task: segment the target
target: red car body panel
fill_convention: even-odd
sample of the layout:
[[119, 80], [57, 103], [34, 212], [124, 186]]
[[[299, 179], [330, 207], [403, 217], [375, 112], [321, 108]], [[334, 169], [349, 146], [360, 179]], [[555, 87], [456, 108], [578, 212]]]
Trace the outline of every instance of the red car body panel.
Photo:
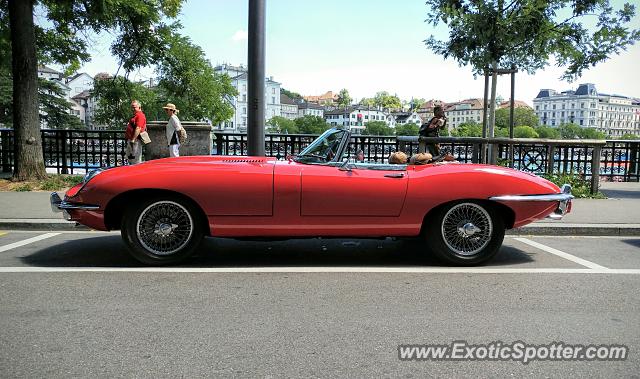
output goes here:
[[[390, 236], [417, 236], [428, 212], [441, 204], [463, 200], [488, 200], [491, 196], [508, 195], [539, 195], [559, 193], [559, 187], [539, 177], [511, 169], [485, 165], [448, 163], [417, 166], [409, 165], [403, 171], [400, 166], [390, 169], [370, 169], [360, 166], [345, 171], [334, 165], [306, 164], [261, 157], [198, 156], [161, 159], [140, 164], [105, 170], [87, 183], [78, 193], [79, 186], [68, 192], [65, 201], [99, 205], [100, 209], [93, 211], [70, 210], [72, 219], [98, 230], [105, 230], [104, 211], [110, 212], [109, 203], [118, 195], [132, 191], [155, 189], [176, 192], [188, 197], [198, 204], [209, 220], [210, 235], [225, 237], [288, 237], [338, 236], [365, 237]], [[508, 202], [501, 202], [514, 211], [515, 218], [514, 228], [547, 216], [557, 207], [558, 202]]]

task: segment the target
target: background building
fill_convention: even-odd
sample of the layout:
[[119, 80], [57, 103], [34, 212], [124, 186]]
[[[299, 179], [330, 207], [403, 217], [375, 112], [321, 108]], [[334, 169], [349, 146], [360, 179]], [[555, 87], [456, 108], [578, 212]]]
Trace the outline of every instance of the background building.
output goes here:
[[[215, 126], [219, 130], [223, 130], [243, 133], [247, 131], [247, 117], [248, 101], [247, 103], [248, 90], [247, 69], [243, 66], [235, 66], [225, 64], [215, 67], [214, 71], [221, 74], [224, 73], [231, 77], [233, 86], [237, 89], [238, 95], [232, 99], [232, 105], [235, 110], [232, 118]], [[275, 116], [281, 116], [280, 89], [280, 83], [274, 81], [272, 76], [266, 79], [265, 88], [265, 122]]]
[[316, 116], [324, 118], [325, 107], [312, 103], [305, 102], [298, 104], [298, 117], [303, 117], [307, 115]]
[[542, 89], [534, 100], [534, 111], [538, 116], [542, 125], [556, 127], [568, 123], [573, 123], [583, 127], [589, 127], [594, 128], [611, 136], [619, 136], [627, 133], [640, 134], [640, 100], [621, 95], [611, 95], [598, 92], [594, 84], [580, 84], [577, 90], [568, 90], [559, 93], [552, 89]]
[[450, 130], [464, 123], [476, 123], [481, 124], [484, 111], [483, 108], [484, 101], [476, 98], [474, 99], [467, 99], [459, 102], [449, 103], [443, 106], [445, 114], [447, 118], [447, 128]]
[[380, 110], [367, 108], [362, 106], [349, 106], [351, 107], [340, 108], [325, 112], [325, 120], [332, 126], [342, 127], [350, 131], [354, 134], [361, 134], [365, 128], [365, 124], [370, 121], [382, 121], [388, 123], [387, 116], [389, 115]]
[[281, 93], [280, 98], [281, 109], [280, 112], [281, 116], [291, 120], [293, 120], [298, 117], [298, 104], [292, 99], [286, 95]]

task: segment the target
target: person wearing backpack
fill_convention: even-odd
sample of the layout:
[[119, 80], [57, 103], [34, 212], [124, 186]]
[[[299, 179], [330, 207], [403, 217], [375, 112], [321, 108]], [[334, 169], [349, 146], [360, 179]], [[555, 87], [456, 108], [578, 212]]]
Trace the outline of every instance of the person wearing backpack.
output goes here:
[[[446, 119], [444, 111], [441, 106], [434, 106], [434, 117], [429, 120], [429, 122], [422, 124], [419, 131], [419, 135], [425, 137], [439, 137], [439, 130], [445, 127], [447, 119]], [[440, 154], [440, 148], [439, 144], [428, 144], [427, 147], [428, 152], [434, 157]]]
[[[171, 103], [167, 103], [163, 108], [166, 112], [169, 118], [168, 122], [166, 126], [166, 134], [169, 150], [169, 157], [179, 157], [179, 152], [180, 144], [184, 142], [182, 138], [182, 132], [184, 129], [181, 124], [177, 116], [179, 112], [175, 105]], [[186, 131], [184, 134], [186, 139]]]

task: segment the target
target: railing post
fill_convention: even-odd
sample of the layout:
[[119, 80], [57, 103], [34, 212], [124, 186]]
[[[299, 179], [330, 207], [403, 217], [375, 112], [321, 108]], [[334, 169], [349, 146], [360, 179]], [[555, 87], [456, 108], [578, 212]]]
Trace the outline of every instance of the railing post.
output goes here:
[[480, 152], [482, 144], [474, 143], [473, 143], [472, 162], [473, 163], [480, 163]]
[[591, 189], [590, 193], [593, 194], [597, 193], [599, 186], [599, 176], [600, 166], [601, 154], [602, 146], [594, 146], [592, 154], [591, 169]]
[[10, 156], [12, 155], [11, 152], [10, 134], [11, 134], [9, 130], [0, 132], [2, 135], [2, 171], [6, 173], [6, 172], [12, 172]]
[[550, 144], [548, 149], [548, 153], [547, 162], [546, 172], [549, 176], [553, 174], [554, 164], [555, 146], [554, 144]]
[[60, 137], [61, 135], [61, 157], [62, 161], [60, 174], [68, 174], [67, 158], [66, 154], [67, 146], [67, 131], [63, 129], [59, 135]]
[[215, 155], [223, 155], [223, 135], [220, 133], [215, 133], [215, 144], [216, 146], [215, 151]]
[[418, 154], [419, 153], [425, 153], [426, 149], [426, 143], [423, 139], [419, 138]]

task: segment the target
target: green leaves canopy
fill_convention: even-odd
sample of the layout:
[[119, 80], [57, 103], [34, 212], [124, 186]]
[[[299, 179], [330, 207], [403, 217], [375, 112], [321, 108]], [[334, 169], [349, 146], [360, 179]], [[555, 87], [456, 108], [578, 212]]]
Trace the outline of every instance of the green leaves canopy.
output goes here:
[[[426, 0], [430, 10], [427, 21], [434, 26], [443, 23], [449, 27], [449, 40], [440, 41], [432, 35], [425, 42], [428, 48], [446, 58], [452, 57], [461, 65], [471, 65], [476, 74], [480, 74], [495, 61], [499, 67], [515, 67], [531, 74], [547, 65], [552, 57], [558, 66], [566, 68], [562, 78], [566, 80], [574, 80], [581, 75], [582, 71], [607, 59], [640, 38], [640, 30], [628, 29], [627, 25], [635, 14], [635, 6], [627, 3], [615, 11], [608, 0], [490, 0]], [[594, 22], [595, 26], [591, 29], [586, 26]]]

